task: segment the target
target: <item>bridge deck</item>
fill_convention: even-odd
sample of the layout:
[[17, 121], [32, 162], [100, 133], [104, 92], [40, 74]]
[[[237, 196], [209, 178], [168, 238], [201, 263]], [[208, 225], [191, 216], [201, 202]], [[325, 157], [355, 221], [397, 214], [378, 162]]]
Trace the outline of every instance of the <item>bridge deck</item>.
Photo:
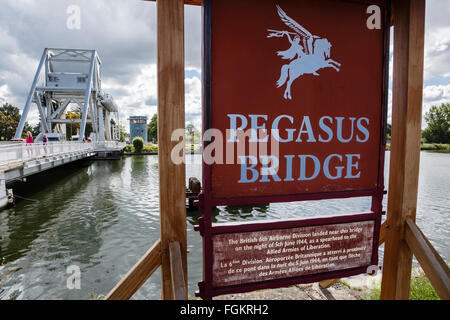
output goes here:
[[21, 143], [15, 143], [0, 145], [0, 170], [4, 175], [5, 182], [9, 182], [18, 179], [68, 163], [85, 158], [91, 157], [102, 151], [121, 151], [126, 144], [113, 141], [108, 141], [100, 143], [76, 142], [52, 143], [45, 145], [41, 143], [36, 143], [28, 145]]

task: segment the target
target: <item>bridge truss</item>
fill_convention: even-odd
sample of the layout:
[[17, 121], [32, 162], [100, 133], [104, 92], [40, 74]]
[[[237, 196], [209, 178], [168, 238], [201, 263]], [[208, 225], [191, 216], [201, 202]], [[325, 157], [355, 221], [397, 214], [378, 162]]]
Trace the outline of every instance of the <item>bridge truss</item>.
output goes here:
[[[118, 107], [111, 96], [101, 90], [101, 75], [100, 71], [101, 63], [96, 50], [62, 49], [46, 48], [43, 53], [25, 104], [20, 121], [15, 134], [15, 138], [20, 138], [32, 103], [36, 105], [39, 112], [40, 122], [40, 133], [36, 140], [41, 140], [44, 132], [52, 140], [65, 140], [67, 124], [80, 124], [78, 138], [79, 142], [85, 137], [86, 125], [91, 122], [94, 135], [90, 135], [94, 142], [101, 142], [115, 140], [119, 140], [119, 124]], [[73, 104], [79, 107], [81, 111], [81, 119], [66, 119], [66, 109]]]

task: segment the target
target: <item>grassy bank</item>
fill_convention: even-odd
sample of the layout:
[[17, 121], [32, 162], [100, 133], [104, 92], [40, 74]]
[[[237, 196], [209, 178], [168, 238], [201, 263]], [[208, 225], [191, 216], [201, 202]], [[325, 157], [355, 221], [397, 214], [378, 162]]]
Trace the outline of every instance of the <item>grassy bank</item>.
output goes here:
[[[421, 269], [413, 269], [412, 274], [410, 288], [410, 300], [439, 300], [439, 297], [428, 279], [424, 273]], [[380, 300], [381, 283], [377, 283], [374, 287], [369, 288], [363, 295], [364, 300]]]
[[[143, 148], [140, 153], [158, 153], [158, 146], [156, 145], [145, 144]], [[136, 151], [133, 145], [131, 144], [130, 144], [126, 146], [124, 150], [125, 153], [136, 153]]]
[[[421, 143], [420, 149], [424, 151], [433, 151], [446, 153], [450, 153], [450, 144], [446, 144], [430, 143], [423, 143], [422, 145]], [[391, 145], [389, 144], [391, 143], [387, 143], [386, 146], [386, 150], [390, 150]]]

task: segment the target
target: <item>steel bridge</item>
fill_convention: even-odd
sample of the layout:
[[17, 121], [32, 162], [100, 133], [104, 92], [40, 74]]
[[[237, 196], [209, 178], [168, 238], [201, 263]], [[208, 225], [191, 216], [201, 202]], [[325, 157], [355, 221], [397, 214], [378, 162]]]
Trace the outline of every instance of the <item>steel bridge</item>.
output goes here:
[[[81, 124], [76, 139], [81, 141], [85, 138], [86, 128], [89, 122], [92, 126], [91, 140], [101, 142], [119, 139], [119, 109], [111, 95], [101, 90], [101, 60], [95, 50], [45, 48], [42, 55], [27, 98], [14, 138], [19, 139], [22, 135], [29, 112], [33, 103], [35, 104], [39, 113], [40, 134], [35, 139], [41, 141], [44, 133], [49, 139], [66, 140], [66, 125], [71, 124]], [[80, 119], [66, 119], [66, 111], [73, 106], [80, 110]]]
[[[112, 96], [102, 90], [101, 71], [101, 61], [96, 50], [47, 48], [43, 52], [28, 95], [14, 138], [21, 139], [30, 109], [35, 105], [39, 114], [40, 133], [35, 138], [33, 143], [18, 143], [8, 142], [0, 145], [0, 209], [8, 204], [8, 192], [6, 185], [15, 180], [20, 180], [28, 176], [68, 163], [78, 160], [93, 157], [108, 157], [113, 153], [117, 157], [125, 147], [125, 143], [119, 142], [119, 109]], [[75, 111], [79, 118], [66, 119], [67, 111]], [[72, 134], [72, 125], [79, 126], [76, 136]], [[91, 125], [88, 138], [86, 133], [88, 125]], [[66, 129], [70, 124], [70, 134]], [[44, 134], [47, 139], [44, 143]]]
[[45, 144], [41, 143], [35, 143], [28, 145], [24, 143], [8, 143], [0, 145], [0, 209], [8, 204], [8, 195], [7, 184], [17, 180], [23, 180], [25, 177], [51, 169], [78, 160], [95, 157], [99, 154], [106, 153], [119, 153], [125, 148], [125, 143], [117, 141], [107, 141], [102, 143], [94, 142], [57, 142]]

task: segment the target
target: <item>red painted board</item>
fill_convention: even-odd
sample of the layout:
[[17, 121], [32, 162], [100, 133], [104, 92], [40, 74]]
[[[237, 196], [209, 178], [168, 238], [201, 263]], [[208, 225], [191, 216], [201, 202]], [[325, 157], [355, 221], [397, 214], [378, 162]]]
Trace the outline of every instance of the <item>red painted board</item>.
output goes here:
[[[215, 140], [217, 162], [211, 165], [211, 194], [213, 198], [236, 198], [321, 193], [377, 189], [379, 185], [380, 156], [385, 88], [383, 88], [385, 55], [385, 1], [379, 1], [381, 29], [371, 29], [366, 26], [371, 15], [366, 12], [370, 3], [358, 1], [323, 0], [319, 1], [299, 0], [260, 1], [254, 0], [210, 0], [209, 22], [210, 47], [206, 53], [209, 58], [206, 110], [208, 122], [205, 128], [214, 128], [221, 132], [225, 138]], [[245, 150], [239, 154], [236, 140], [243, 141], [233, 134], [232, 128], [267, 130], [268, 138], [278, 142], [279, 152], [275, 153], [269, 143], [266, 152], [261, 144], [265, 134], [246, 137]], [[278, 162], [275, 173], [264, 175], [262, 155], [276, 155]], [[226, 157], [231, 155], [230, 150], [234, 150], [234, 162], [226, 164]], [[251, 168], [249, 155], [255, 155], [257, 164]], [[256, 153], [250, 153], [250, 141], [257, 149]], [[238, 155], [245, 157], [239, 161], [248, 161], [248, 166], [238, 162]], [[274, 132], [273, 128], [279, 129], [277, 137]]]
[[374, 220], [335, 224], [322, 225], [239, 233], [232, 233], [213, 235], [212, 239], [213, 247], [213, 272], [212, 283], [213, 287], [220, 287], [237, 285], [323, 273], [354, 268], [371, 265], [374, 230]]

